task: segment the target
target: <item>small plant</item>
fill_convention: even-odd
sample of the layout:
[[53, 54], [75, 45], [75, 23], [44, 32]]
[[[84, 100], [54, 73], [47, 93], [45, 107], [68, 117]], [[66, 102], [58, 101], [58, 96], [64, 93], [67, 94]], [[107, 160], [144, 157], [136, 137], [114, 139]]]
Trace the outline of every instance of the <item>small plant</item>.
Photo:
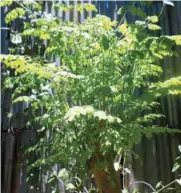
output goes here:
[[[162, 181], [161, 181], [157, 183], [155, 187], [154, 187], [150, 184], [144, 181], [136, 181], [129, 184], [129, 186], [122, 190], [122, 193], [130, 193], [130, 189], [133, 184], [142, 184], [148, 187], [149, 187], [150, 190], [152, 190], [152, 193], [160, 193], [172, 191], [177, 192], [181, 192], [181, 179], [179, 174], [177, 178], [178, 179], [176, 179], [165, 185], [164, 186]], [[176, 172], [180, 170], [181, 160], [181, 155], [180, 157], [181, 151], [181, 147], [179, 144], [178, 148], [179, 152], [179, 156], [176, 157], [175, 162], [173, 167], [172, 172]], [[136, 189], [131, 192], [133, 193], [137, 193], [141, 192], [137, 189]], [[126, 170], [129, 172], [126, 172], [130, 174], [128, 175], [132, 175], [129, 169]], [[179, 186], [177, 187], [178, 186], [171, 187], [175, 184]]]
[[[176, 179], [166, 185], [163, 185], [162, 182], [158, 182], [155, 188], [150, 184], [144, 181], [138, 181], [131, 183], [134, 184], [143, 184], [149, 187], [150, 189], [151, 191], [152, 189], [152, 193], [159, 193], [168, 192], [169, 190], [173, 190], [179, 192], [181, 192], [181, 189], [179, 188], [180, 189], [174, 188], [170, 188], [170, 186], [176, 183], [177, 185], [178, 183], [180, 187], [181, 186], [181, 179]], [[122, 190], [122, 193], [130, 193], [130, 191], [127, 191], [129, 190], [125, 188], [125, 189]], [[132, 191], [132, 193], [140, 193], [139, 190], [135, 189], [136, 190]]]

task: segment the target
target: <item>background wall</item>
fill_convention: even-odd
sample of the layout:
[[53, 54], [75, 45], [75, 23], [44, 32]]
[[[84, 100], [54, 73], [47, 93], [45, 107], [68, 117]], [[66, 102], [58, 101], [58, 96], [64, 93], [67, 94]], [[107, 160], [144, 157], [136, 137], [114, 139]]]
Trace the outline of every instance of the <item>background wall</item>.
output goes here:
[[[10, 105], [11, 97], [11, 91], [2, 92], [1, 96], [2, 116], [1, 129], [2, 135], [1, 145], [2, 159], [2, 193], [28, 193], [33, 192], [25, 181], [24, 172], [24, 167], [21, 146], [26, 145], [29, 141], [35, 139], [35, 134], [31, 129], [27, 130], [24, 126], [26, 121], [29, 118], [24, 116], [23, 111], [26, 104], [17, 104], [13, 106]], [[135, 147], [135, 152], [141, 158], [137, 159], [131, 155], [131, 166], [128, 162], [127, 167], [132, 171], [131, 175], [126, 176], [125, 181], [126, 184], [136, 181], [141, 181], [143, 180], [154, 185], [159, 181], [166, 183], [177, 177], [178, 174], [173, 174], [171, 171], [173, 164], [173, 162], [178, 152], [177, 149], [178, 145], [181, 144], [181, 135], [163, 135], [161, 136], [156, 136], [151, 139], [143, 139], [142, 143]], [[181, 34], [181, 1], [176, 1], [174, 7], [168, 6], [165, 7], [161, 20], [162, 34], [172, 35]], [[162, 99], [162, 108], [167, 117], [166, 122], [162, 124], [175, 128], [181, 128], [181, 97], [166, 97]], [[125, 1], [85, 1], [81, 0], [81, 3], [88, 2], [95, 4], [98, 10], [98, 13], [107, 15], [112, 19], [120, 20], [119, 16], [117, 12], [120, 7], [129, 3]], [[87, 16], [91, 17], [95, 14], [90, 12], [77, 13], [76, 11], [64, 13], [54, 11], [51, 6], [51, 2], [45, 2], [45, 9], [53, 15], [60, 15], [64, 20], [78, 22], [83, 22]], [[164, 69], [164, 74], [163, 79], [169, 78], [169, 77], [181, 75], [181, 57], [175, 58], [169, 58], [164, 59], [163, 65]], [[2, 28], [7, 27], [4, 22], [4, 18], [8, 8], [1, 8], [1, 51], [3, 54], [7, 54], [10, 43], [10, 31]], [[148, 15], [158, 14], [162, 8], [162, 2], [154, 2], [151, 7], [148, 8], [144, 6], [141, 7], [146, 11]], [[150, 193], [151, 189], [145, 185], [133, 184], [132, 188], [140, 187], [142, 193]], [[50, 193], [50, 188], [45, 185], [44, 178], [41, 179], [42, 186], [41, 193]], [[22, 20], [15, 21], [11, 29], [17, 30]], [[16, 114], [13, 119], [9, 119], [8, 115], [9, 112]], [[138, 18], [132, 18], [128, 14], [128, 20], [132, 21]], [[67, 3], [76, 5], [77, 2], [67, 1]], [[60, 64], [58, 57], [55, 61]], [[33, 44], [29, 46], [33, 48]], [[181, 53], [181, 49], [177, 50]]]

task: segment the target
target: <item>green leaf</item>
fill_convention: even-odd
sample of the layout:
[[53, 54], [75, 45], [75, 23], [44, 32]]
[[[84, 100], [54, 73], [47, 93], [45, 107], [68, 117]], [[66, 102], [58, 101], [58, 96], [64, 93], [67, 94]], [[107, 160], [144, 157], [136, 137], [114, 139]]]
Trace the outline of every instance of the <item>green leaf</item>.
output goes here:
[[56, 193], [57, 191], [57, 189], [53, 189], [51, 193]]
[[143, 11], [144, 10], [138, 7], [129, 7], [128, 10], [132, 15], [142, 17], [140, 18], [145, 18], [146, 17], [146, 13]]
[[48, 183], [50, 183], [55, 180], [55, 176], [53, 176], [49, 178], [47, 182]]
[[127, 9], [123, 6], [120, 8], [119, 9], [117, 13], [119, 15], [121, 15], [121, 17], [126, 13]]
[[5, 89], [6, 88], [12, 89], [14, 86], [12, 79], [9, 77], [7, 77], [4, 82]]
[[25, 101], [23, 102], [31, 102], [32, 100], [32, 98], [28, 96], [19, 96], [21, 97], [17, 97], [14, 101], [13, 99], [13, 103], [21, 102]]
[[106, 113], [103, 111], [97, 111], [94, 113], [94, 117], [98, 117], [100, 121], [101, 120], [106, 120], [107, 118]]
[[16, 19], [25, 15], [25, 10], [22, 8], [16, 8], [14, 9], [7, 14], [5, 18], [5, 21], [7, 24], [11, 22]]
[[161, 181], [157, 183], [155, 187], [157, 189], [161, 188], [162, 187], [163, 187], [162, 181]]
[[157, 25], [153, 24], [148, 24], [148, 29], [151, 30], [155, 30], [153, 31], [157, 30], [161, 30], [161, 27]]
[[176, 162], [173, 167], [172, 169], [172, 173], [173, 172], [177, 171], [180, 167], [180, 164]]
[[9, 6], [13, 3], [13, 0], [1, 0], [0, 5], [0, 7]]
[[169, 5], [173, 7], [174, 5], [174, 3], [170, 0], [163, 0], [163, 3], [167, 5]]
[[22, 43], [22, 39], [21, 34], [11, 34], [11, 42], [15, 44], [19, 44]]
[[38, 133], [42, 132], [47, 129], [44, 127], [40, 128], [42, 129], [37, 130]]
[[129, 191], [128, 190], [124, 188], [122, 191], [122, 193], [129, 193]]
[[155, 16], [149, 16], [145, 19], [153, 23], [157, 23], [158, 21], [158, 16], [154, 15]]
[[181, 145], [180, 146], [179, 144], [178, 149], [181, 154]]
[[125, 173], [131, 174], [131, 173], [130, 169], [126, 168], [124, 168]]
[[69, 174], [67, 170], [65, 169], [67, 168], [64, 168], [60, 170], [57, 176], [57, 178], [59, 178], [63, 180], [64, 182], [68, 181], [69, 177]]
[[179, 185], [181, 186], [181, 179], [178, 179], [176, 180]]
[[138, 189], [136, 189], [132, 192], [135, 193], [140, 193]]
[[119, 161], [114, 162], [113, 164], [115, 171], [118, 171], [120, 167], [120, 165]]
[[66, 183], [66, 190], [75, 190], [76, 188], [72, 183], [68, 183], [67, 185]]
[[165, 36], [168, 38], [172, 40], [174, 40], [175, 44], [177, 45], [181, 45], [181, 35], [174, 35], [172, 36]]
[[181, 93], [181, 76], [177, 76], [179, 77], [175, 77], [168, 80], [159, 84], [159, 89], [158, 89], [161, 94], [163, 95], [167, 94], [176, 95], [180, 95]]
[[96, 6], [90, 3], [84, 3], [83, 6], [84, 9], [89, 12], [90, 11], [97, 12]]

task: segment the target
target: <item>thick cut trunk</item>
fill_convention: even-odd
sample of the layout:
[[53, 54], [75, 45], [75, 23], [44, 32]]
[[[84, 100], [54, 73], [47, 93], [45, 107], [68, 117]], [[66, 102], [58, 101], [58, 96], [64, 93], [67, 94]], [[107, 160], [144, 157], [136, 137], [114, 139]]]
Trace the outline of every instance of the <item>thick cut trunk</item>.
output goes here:
[[99, 193], [120, 193], [121, 191], [121, 187], [119, 173], [118, 173], [114, 171], [109, 172], [105, 172], [104, 170], [99, 169], [96, 171], [94, 171], [94, 179]]
[[[93, 175], [94, 173], [94, 181], [97, 187], [98, 191], [98, 193], [120, 193], [121, 191], [121, 180], [119, 170], [117, 173], [115, 170], [113, 166], [114, 157], [116, 156], [116, 153], [112, 151], [109, 155], [105, 156], [102, 155], [100, 151], [100, 145], [98, 142], [96, 145], [95, 143], [96, 150], [92, 156], [89, 161], [90, 171]], [[102, 119], [99, 123], [100, 130], [101, 129], [102, 129], [104, 123]], [[106, 164], [106, 165], [103, 164], [107, 163]]]
[[106, 170], [104, 167], [100, 167], [101, 165], [101, 160], [103, 164], [104, 160], [105, 162], [105, 158], [99, 155], [99, 156], [92, 157], [90, 161], [90, 169], [92, 174], [94, 174], [94, 181], [98, 189], [98, 192], [101, 193], [120, 193], [121, 191], [121, 181], [119, 172], [116, 172], [113, 167], [113, 162], [111, 158], [111, 160], [107, 160], [109, 164], [108, 168]]

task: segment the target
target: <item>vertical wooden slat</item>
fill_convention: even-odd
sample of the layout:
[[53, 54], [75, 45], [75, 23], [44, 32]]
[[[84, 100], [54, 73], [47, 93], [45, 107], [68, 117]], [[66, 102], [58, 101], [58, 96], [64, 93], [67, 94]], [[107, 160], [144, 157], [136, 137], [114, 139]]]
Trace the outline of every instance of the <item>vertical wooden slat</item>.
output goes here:
[[76, 11], [78, 3], [77, 0], [74, 0], [73, 3], [74, 7], [73, 14], [73, 19], [74, 23], [78, 23], [79, 19], [78, 21], [78, 12]]
[[[65, 21], [70, 21], [70, 11], [66, 11], [68, 12], [65, 12], [65, 19], [64, 17]], [[67, 6], [71, 5], [70, 4], [69, 0], [66, 1]]]
[[80, 23], [83, 23], [85, 19], [85, 12], [83, 8], [84, 1], [82, 0], [80, 2], [80, 3], [82, 7], [82, 13], [80, 15]]

